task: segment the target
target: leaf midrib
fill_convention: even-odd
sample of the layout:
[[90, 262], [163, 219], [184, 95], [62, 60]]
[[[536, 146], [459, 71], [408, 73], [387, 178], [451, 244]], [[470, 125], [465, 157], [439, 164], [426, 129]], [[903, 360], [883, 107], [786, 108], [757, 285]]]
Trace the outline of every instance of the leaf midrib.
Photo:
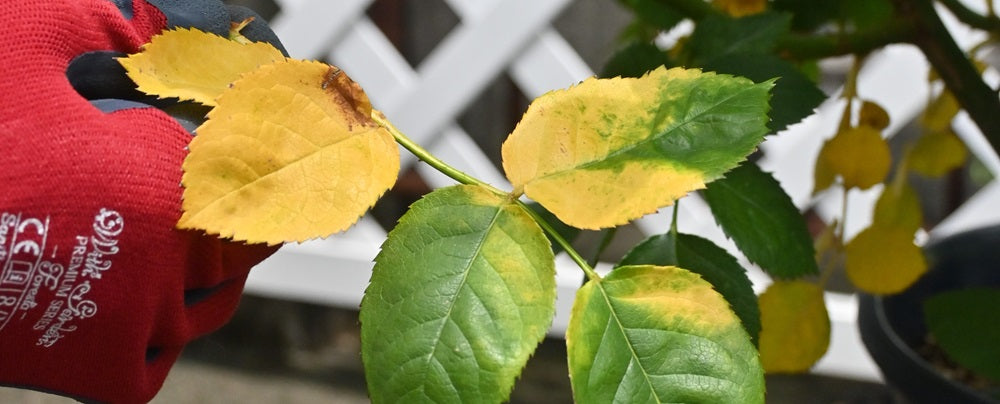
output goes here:
[[[732, 99], [737, 97], [748, 91], [756, 89], [759, 84], [754, 84], [726, 97], [710, 107], [669, 128], [665, 128], [659, 135], [650, 136], [625, 147], [613, 151], [605, 155], [601, 158], [592, 160], [560, 170], [553, 171], [544, 175], [536, 176], [527, 182], [531, 182], [535, 180], [557, 176], [567, 172], [578, 170], [584, 170], [632, 151], [662, 138], [668, 135], [674, 131], [691, 123], [704, 115], [709, 113]], [[691, 168], [690, 169], [701, 172], [703, 170]], [[679, 165], [689, 168], [683, 164]]]
[[[649, 374], [645, 368], [636, 351], [634, 350], [632, 341], [629, 338], [624, 325], [620, 320], [614, 306], [611, 302], [610, 296], [604, 288], [603, 282], [598, 280], [597, 285], [608, 307], [612, 318], [614, 319], [619, 331], [627, 343], [628, 348], [632, 358], [642, 372], [643, 377], [657, 403], [663, 403], [658, 395]], [[722, 381], [728, 383], [733, 384], [733, 380], [706, 375], [697, 375]], [[682, 333], [697, 338], [705, 338], [704, 336], [690, 333]], [[706, 339], [713, 343], [718, 344], [715, 340]], [[681, 332], [676, 330], [669, 330], [672, 332]]]
[[[480, 256], [484, 246], [486, 238], [493, 229], [503, 211], [500, 206], [496, 206], [496, 212], [480, 238], [479, 239], [474, 253], [467, 263], [462, 278], [461, 283], [455, 288], [456, 292], [453, 298], [449, 304], [445, 315], [441, 317], [441, 325], [438, 329], [434, 338], [435, 343], [432, 349], [427, 355], [422, 367], [426, 371], [440, 346], [441, 336], [449, 318], [451, 318], [452, 313], [456, 305], [460, 291], [464, 288], [467, 282], [476, 258]], [[426, 392], [426, 388], [427, 378], [425, 377], [421, 387]], [[452, 377], [449, 372], [449, 379]]]
[[[190, 220], [195, 220], [203, 213], [210, 210], [218, 204], [234, 195], [251, 186], [270, 177], [281, 173], [302, 161], [314, 156], [322, 151], [340, 144], [353, 138], [370, 134], [373, 132], [377, 132], [380, 127], [372, 127], [367, 131], [355, 133], [338, 140], [322, 146], [280, 123], [262, 119], [262, 123], [267, 122], [286, 129], [291, 133], [303, 138], [310, 143], [314, 145], [317, 149], [311, 152], [306, 153], [284, 164], [273, 171], [267, 173], [249, 182], [242, 184], [238, 187], [214, 199], [196, 212], [192, 213]], [[256, 172], [253, 166], [246, 164], [246, 161], [236, 156], [229, 155], [224, 157], [233, 158], [245, 164]], [[258, 138], [247, 136], [258, 141]]]
[[652, 394], [657, 404], [663, 403], [653, 387], [652, 381], [650, 379], [649, 374], [640, 360], [637, 353], [633, 347], [633, 344], [625, 330], [624, 325], [619, 318], [614, 306], [611, 302], [610, 297], [604, 287], [602, 280], [598, 279], [595, 281], [609, 309], [610, 314], [627, 344], [626, 344], [633, 359], [642, 373], [644, 379]]

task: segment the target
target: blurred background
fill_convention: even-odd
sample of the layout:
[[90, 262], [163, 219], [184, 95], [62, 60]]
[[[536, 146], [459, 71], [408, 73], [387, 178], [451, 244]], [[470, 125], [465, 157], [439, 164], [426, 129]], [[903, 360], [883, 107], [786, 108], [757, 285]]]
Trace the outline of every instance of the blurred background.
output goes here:
[[[498, 171], [500, 146], [534, 97], [596, 74], [620, 46], [619, 35], [634, 17], [615, 0], [244, 0], [227, 2], [250, 7], [269, 20], [293, 58], [321, 60], [339, 66], [365, 88], [372, 100], [403, 132], [451, 164], [501, 187], [507, 185]], [[190, 345], [154, 402], [368, 403], [360, 354], [358, 306], [380, 243], [407, 206], [434, 188], [451, 184], [451, 180], [409, 163], [392, 191], [353, 229], [325, 240], [287, 246], [252, 272], [244, 299], [230, 325]], [[879, 374], [861, 345], [855, 325], [857, 303], [850, 295], [833, 290], [827, 298], [834, 330], [830, 351], [812, 375], [768, 376], [768, 403], [899, 403], [903, 402], [879, 382]], [[562, 337], [573, 295], [583, 276], [560, 256], [558, 309], [551, 333], [530, 361], [515, 387], [511, 403], [568, 403], [572, 401]], [[800, 165], [812, 160], [823, 136], [832, 134], [840, 107], [833, 100], [820, 107], [819, 113], [778, 137], [785, 141], [764, 146], [768, 165], [799, 205], [819, 215], [840, 210], [836, 204], [808, 199], [813, 171]], [[872, 57], [866, 72], [870, 98], [895, 97], [878, 101], [888, 109], [901, 138], [906, 135], [909, 120], [926, 94], [892, 90], [894, 75], [904, 87], [928, 71], [917, 53], [892, 47]], [[921, 186], [922, 192], [937, 195], [928, 220], [936, 225], [985, 184], [997, 162], [982, 157], [953, 177]], [[612, 263], [643, 237], [667, 230], [670, 220], [661, 214], [646, 218], [621, 231], [602, 259]], [[727, 246], [727, 241], [708, 214], [699, 216], [699, 201], [685, 202], [683, 227]], [[830, 96], [837, 95], [850, 61], [832, 59], [822, 64], [821, 87]], [[0, 388], [0, 402], [66, 402], [70, 401], [39, 393]], [[598, 241], [598, 234], [583, 234], [577, 243], [584, 252]], [[965, 227], [960, 216], [943, 224], [946, 232]], [[751, 275], [758, 293], [769, 281], [759, 272]], [[847, 222], [860, 230], [870, 219], [858, 217]], [[664, 34], [665, 44], [685, 34], [681, 31]], [[878, 194], [857, 196], [871, 204]], [[856, 209], [858, 216], [867, 216], [865, 209]]]

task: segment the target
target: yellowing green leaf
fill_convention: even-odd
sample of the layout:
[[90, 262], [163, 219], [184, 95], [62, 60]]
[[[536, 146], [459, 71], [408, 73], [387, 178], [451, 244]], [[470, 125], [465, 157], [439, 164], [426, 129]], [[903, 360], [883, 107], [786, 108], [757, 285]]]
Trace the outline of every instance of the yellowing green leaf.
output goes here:
[[764, 403], [763, 373], [756, 351], [736, 315], [730, 310], [728, 302], [699, 276], [681, 268], [644, 265], [618, 267], [603, 279], [588, 282], [577, 293], [566, 335], [568, 360], [574, 397], [576, 403]]
[[755, 84], [746, 79], [676, 68], [668, 70], [662, 67], [640, 78], [589, 79], [572, 88], [549, 93], [535, 100], [503, 146], [503, 166], [514, 187], [541, 204], [567, 224], [579, 228], [594, 229], [619, 225], [668, 205], [734, 167], [754, 150], [766, 132], [768, 91], [773, 82]]
[[143, 48], [142, 52], [118, 59], [140, 91], [163, 98], [176, 97], [182, 100], [192, 100], [208, 106], [215, 106], [217, 97], [242, 75], [263, 65], [285, 59], [280, 51], [266, 42], [241, 43], [195, 29], [178, 28], [155, 36]]
[[767, 0], [713, 0], [713, 5], [725, 13], [733, 17], [741, 17], [762, 12], [767, 9]]
[[817, 168], [828, 169], [841, 177], [846, 188], [855, 188], [866, 189], [883, 181], [890, 168], [891, 157], [888, 145], [876, 129], [866, 126], [845, 129], [826, 142], [820, 152], [818, 159], [822, 159], [823, 163], [817, 163]]
[[928, 268], [922, 251], [913, 242], [913, 231], [895, 227], [876, 224], [855, 236], [845, 247], [847, 275], [853, 284], [863, 291], [874, 294], [891, 294], [900, 292], [915, 282]]
[[899, 184], [888, 184], [877, 201], [874, 209], [873, 220], [875, 224], [907, 230], [913, 233], [923, 225], [922, 207], [917, 194], [909, 184], [903, 182]]
[[636, 245], [615, 267], [640, 265], [675, 266], [684, 268], [699, 275], [706, 281], [728, 301], [734, 312], [741, 320], [744, 328], [755, 343], [760, 329], [759, 310], [757, 306], [757, 298], [744, 268], [727, 251], [708, 240], [694, 235], [668, 232], [662, 235], [653, 236]]
[[887, 112], [878, 104], [872, 101], [864, 100], [859, 113], [859, 126], [867, 126], [879, 130], [884, 130], [890, 124], [890, 118]]
[[830, 337], [830, 323], [821, 288], [817, 285], [803, 281], [776, 281], [759, 297], [762, 327], [759, 342], [761, 360], [765, 371], [769, 373], [792, 373], [805, 372], [823, 356], [828, 348]]
[[251, 242], [279, 243], [326, 236], [350, 227], [394, 182], [399, 169], [398, 150], [390, 134], [371, 120], [371, 105], [358, 85], [337, 69], [321, 63], [289, 60], [262, 67], [234, 83], [232, 89], [224, 93], [190, 145], [191, 152], [185, 161], [183, 213], [178, 227], [203, 229], [209, 233]]
[[949, 128], [943, 131], [926, 133], [919, 138], [910, 155], [909, 167], [915, 172], [930, 177], [940, 177], [964, 165], [968, 157], [968, 151], [964, 143]]

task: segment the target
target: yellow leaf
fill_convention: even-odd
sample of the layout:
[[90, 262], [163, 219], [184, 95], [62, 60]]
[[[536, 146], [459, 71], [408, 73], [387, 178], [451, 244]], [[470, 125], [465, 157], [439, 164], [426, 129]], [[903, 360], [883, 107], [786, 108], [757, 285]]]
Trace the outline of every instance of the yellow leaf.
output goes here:
[[913, 231], [901, 228], [876, 224], [855, 236], [846, 246], [846, 272], [853, 284], [865, 292], [876, 294], [891, 294], [900, 292], [915, 282], [928, 268], [921, 249], [913, 243]]
[[816, 164], [819, 168], [822, 163], [833, 172], [841, 177], [846, 188], [855, 188], [866, 189], [883, 181], [889, 171], [891, 157], [888, 145], [876, 129], [866, 126], [845, 129], [825, 143], [818, 157], [824, 161]]
[[767, 0], [712, 0], [715, 7], [727, 14], [733, 17], [741, 17], [762, 12], [767, 9]]
[[120, 64], [124, 66], [130, 78], [137, 84], [140, 91], [163, 98], [176, 97], [182, 100], [192, 100], [208, 106], [215, 106], [217, 97], [242, 75], [260, 66], [285, 59], [281, 52], [266, 42], [241, 43], [195, 29], [178, 28], [153, 37], [143, 48], [142, 52], [118, 59]]
[[897, 228], [910, 231], [911, 234], [920, 228], [923, 223], [922, 209], [920, 201], [916, 193], [910, 185], [905, 182], [888, 184], [877, 201], [874, 209], [873, 222], [878, 225]]
[[830, 338], [830, 323], [821, 288], [813, 283], [798, 281], [778, 281], [769, 286], [759, 298], [761, 317], [761, 328], [759, 349], [765, 372], [772, 373], [792, 373], [805, 372], [824, 355], [828, 347]]
[[919, 138], [911, 152], [909, 166], [913, 171], [928, 177], [940, 177], [964, 165], [968, 157], [968, 151], [965, 145], [952, 130], [947, 129], [943, 131], [925, 133]]
[[945, 90], [929, 104], [921, 117], [921, 123], [929, 132], [940, 132], [950, 129], [951, 122], [958, 113], [961, 108], [951, 91]]
[[879, 130], [884, 130], [890, 124], [890, 118], [887, 112], [878, 104], [872, 101], [864, 100], [859, 113], [859, 126], [867, 126]]
[[317, 62], [288, 60], [259, 68], [233, 84], [232, 89], [224, 93], [190, 145], [191, 153], [185, 161], [183, 213], [178, 225], [182, 228], [194, 228], [243, 241], [277, 243], [325, 236], [349, 228], [393, 184], [399, 169], [398, 150], [390, 134], [371, 120], [372, 108], [359, 86], [336, 68]]

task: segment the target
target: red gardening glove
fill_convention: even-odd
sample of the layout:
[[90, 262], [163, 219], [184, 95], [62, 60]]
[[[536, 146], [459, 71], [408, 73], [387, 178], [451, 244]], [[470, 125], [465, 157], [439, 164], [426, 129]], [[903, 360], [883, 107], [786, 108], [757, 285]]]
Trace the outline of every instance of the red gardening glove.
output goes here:
[[[182, 162], [191, 135], [168, 114], [141, 102], [86, 99], [104, 96], [149, 101], [136, 93], [111, 56], [136, 52], [151, 36], [172, 25], [196, 26], [225, 34], [232, 16], [239, 20], [247, 15], [233, 15], [217, 1], [123, 0], [21, 0], [0, 2], [0, 196], [0, 385], [37, 389], [88, 401], [146, 402], [155, 395], [186, 342], [221, 327], [230, 317], [239, 300], [249, 269], [275, 250], [263, 246], [232, 243], [174, 227], [180, 215]], [[274, 37], [262, 22], [255, 28], [266, 40]], [[159, 107], [178, 109], [160, 102]]]

